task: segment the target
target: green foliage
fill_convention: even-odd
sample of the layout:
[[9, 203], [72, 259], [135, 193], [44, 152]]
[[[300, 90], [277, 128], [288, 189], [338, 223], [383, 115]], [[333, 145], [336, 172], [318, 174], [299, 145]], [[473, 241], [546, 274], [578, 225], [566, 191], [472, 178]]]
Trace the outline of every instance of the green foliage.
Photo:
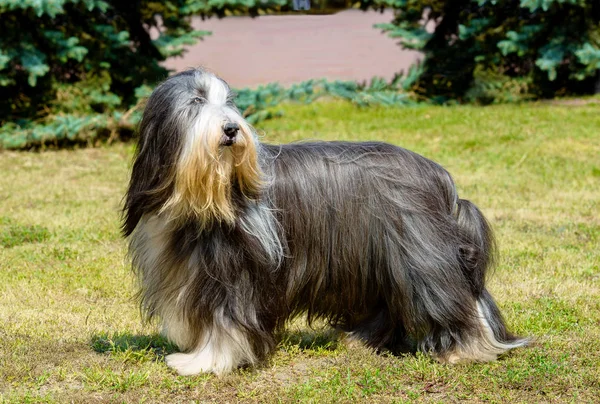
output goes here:
[[382, 78], [375, 77], [368, 83], [359, 83], [352, 81], [344, 81], [310, 80], [293, 85], [286, 89], [277, 83], [273, 83], [253, 89], [245, 89], [238, 91], [236, 103], [249, 122], [254, 123], [277, 116], [282, 114], [275, 107], [285, 102], [293, 102], [310, 103], [321, 97], [328, 96], [348, 100], [360, 106], [377, 105], [404, 106], [417, 104], [413, 96], [403, 90], [404, 82], [412, 76], [405, 78], [398, 76], [388, 83]]
[[[132, 7], [93, 0], [48, 0], [16, 2], [9, 0], [0, 0], [0, 16], [3, 22], [0, 29], [0, 84], [4, 93], [8, 95], [0, 100], [0, 118], [2, 122], [13, 121], [20, 125], [52, 113], [57, 94], [61, 85], [79, 83], [85, 80], [90, 85], [89, 92], [101, 93], [126, 104], [131, 101], [130, 97], [134, 88], [150, 80], [155, 80], [163, 76], [165, 72], [158, 64], [160, 57], [159, 49], [141, 25], [157, 26], [154, 16], [143, 19], [140, 8]], [[114, 108], [114, 102], [96, 104], [99, 110]], [[135, 72], [132, 66], [140, 66]], [[99, 101], [97, 97], [89, 101]]]
[[[19, 125], [11, 122], [0, 128], [0, 148], [15, 149], [72, 143], [93, 142], [98, 139], [112, 139], [125, 129], [132, 131], [141, 117], [143, 100], [151, 94], [151, 86], [141, 86], [136, 89], [137, 104], [125, 113], [115, 108], [110, 112], [96, 113], [92, 107], [93, 103], [79, 110], [83, 113], [76, 115], [67, 113], [85, 100], [118, 106], [120, 101], [116, 96], [96, 90], [96, 86], [83, 82], [69, 86], [63, 86], [57, 93], [57, 104], [56, 109], [60, 113], [47, 117], [42, 123], [31, 122], [27, 125]], [[237, 91], [236, 105], [251, 124], [282, 115], [278, 107], [285, 102], [309, 103], [326, 96], [348, 100], [360, 106], [377, 105], [402, 106], [415, 105], [417, 101], [412, 94], [403, 90], [415, 75], [410, 73], [405, 77], [399, 75], [390, 82], [377, 77], [368, 82], [360, 83], [349, 81], [310, 80], [285, 88], [277, 83], [273, 83], [253, 89], [246, 88]]]
[[441, 103], [452, 100], [488, 103], [520, 99], [524, 89], [529, 97], [552, 97], [558, 95], [590, 93], [594, 91], [594, 83], [600, 80], [600, 2], [594, 0], [360, 0], [362, 9], [388, 7], [395, 9], [395, 19], [390, 23], [376, 26], [398, 41], [402, 47], [424, 51], [425, 57], [421, 71], [412, 88], [418, 93]]
[[531, 100], [534, 96], [530, 93], [531, 85], [531, 78], [526, 76], [524, 77], [511, 77], [498, 73], [491, 69], [485, 70], [478, 65], [473, 73], [473, 80], [469, 89], [465, 94], [464, 99], [468, 102], [487, 104], [510, 103]]
[[132, 3], [128, 2], [93, 0], [36, 0], [26, 1], [0, 0], [0, 87], [4, 95], [0, 99], [0, 122], [3, 126], [0, 138], [5, 147], [21, 147], [51, 139], [55, 140], [80, 138], [99, 127], [110, 127], [119, 111], [126, 110], [137, 102], [136, 89], [166, 77], [167, 71], [158, 64], [168, 56], [181, 54], [184, 45], [192, 43], [208, 33], [194, 30], [190, 27], [188, 16], [183, 10], [190, 1], [176, 0], [159, 3], [147, 0]]
[[181, 55], [186, 47], [211, 33], [192, 29], [189, 18], [194, 15], [205, 17], [239, 14], [257, 15], [286, 7], [286, 0], [171, 0], [160, 2], [145, 0], [134, 2], [115, 0], [0, 0], [0, 87], [3, 95], [0, 99], [0, 148], [22, 148], [50, 143], [59, 144], [66, 142], [92, 142], [99, 136], [114, 136], [118, 130], [131, 130], [140, 114], [136, 106], [148, 93], [148, 88], [166, 77], [168, 72], [159, 63], [167, 58]]
[[284, 9], [290, 3], [286, 0], [187, 0], [185, 5], [182, 9], [185, 13], [190, 14], [199, 15], [203, 17], [209, 17], [213, 16], [224, 17], [228, 15], [249, 15], [254, 16]]

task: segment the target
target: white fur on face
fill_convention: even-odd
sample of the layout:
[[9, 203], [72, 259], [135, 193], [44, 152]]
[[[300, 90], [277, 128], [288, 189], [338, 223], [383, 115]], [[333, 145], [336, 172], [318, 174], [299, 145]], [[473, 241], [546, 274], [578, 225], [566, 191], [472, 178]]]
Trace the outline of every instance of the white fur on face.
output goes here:
[[[232, 181], [236, 181], [241, 191], [246, 195], [256, 194], [260, 187], [262, 174], [257, 161], [257, 139], [252, 128], [229, 101], [230, 93], [227, 84], [210, 73], [197, 71], [192, 82], [193, 89], [180, 96], [190, 98], [184, 101], [178, 113], [180, 118], [178, 124], [183, 137], [183, 147], [177, 163], [174, 192], [171, 198], [166, 202], [161, 211], [166, 213], [173, 219], [181, 220], [191, 216], [199, 220], [204, 225], [215, 221], [233, 224], [235, 217], [234, 210], [231, 204], [231, 195]], [[239, 127], [234, 143], [229, 145], [224, 145], [224, 126], [228, 123], [236, 123]]]
[[189, 123], [189, 127], [184, 130], [187, 136], [181, 160], [189, 159], [189, 154], [198, 152], [197, 147], [200, 146], [205, 151], [209, 153], [214, 160], [219, 152], [219, 142], [223, 134], [223, 127], [226, 122], [237, 123], [241, 129], [237, 140], [239, 147], [248, 140], [244, 130], [247, 126], [242, 116], [233, 108], [227, 104], [230, 96], [230, 92], [226, 84], [211, 73], [205, 72], [198, 72], [194, 79], [195, 89], [198, 93], [189, 94], [192, 98], [198, 96], [201, 100], [202, 113]]
[[229, 90], [226, 84], [211, 73], [204, 72], [202, 73], [197, 73], [195, 79], [196, 87], [204, 90], [208, 103], [216, 105], [226, 105], [229, 95]]

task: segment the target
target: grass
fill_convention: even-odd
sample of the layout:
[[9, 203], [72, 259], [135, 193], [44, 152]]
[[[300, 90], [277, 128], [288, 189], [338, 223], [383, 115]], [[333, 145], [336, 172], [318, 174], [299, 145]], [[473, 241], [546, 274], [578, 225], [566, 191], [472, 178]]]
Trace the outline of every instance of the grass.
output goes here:
[[532, 104], [517, 106], [388, 109], [382, 108], [360, 109], [342, 102], [323, 102], [305, 106], [286, 106], [284, 118], [262, 124], [265, 141], [282, 142], [304, 139], [383, 140], [412, 149], [444, 165], [454, 175], [461, 196], [476, 202], [494, 224], [502, 255], [489, 284], [514, 332], [537, 338], [533, 347], [516, 350], [495, 363], [454, 366], [440, 365], [424, 355], [401, 357], [378, 355], [363, 347], [340, 343], [328, 329], [309, 330], [299, 321], [290, 326], [271, 361], [256, 369], [242, 369], [220, 379], [210, 375], [178, 377], [164, 365], [164, 355], [176, 350], [149, 325], [143, 325], [133, 298], [134, 284], [125, 255], [125, 243], [119, 235], [119, 207], [127, 182], [133, 144], [119, 144], [98, 148], [27, 153], [5, 152], [0, 154], [0, 390], [0, 402], [149, 402], [398, 402], [596, 402], [600, 388], [600, 120], [597, 104]]

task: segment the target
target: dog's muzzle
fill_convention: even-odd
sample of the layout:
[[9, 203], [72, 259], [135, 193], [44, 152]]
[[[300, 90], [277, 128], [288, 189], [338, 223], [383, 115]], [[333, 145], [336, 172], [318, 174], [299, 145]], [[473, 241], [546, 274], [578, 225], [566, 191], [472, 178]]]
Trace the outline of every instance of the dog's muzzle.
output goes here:
[[221, 144], [225, 146], [230, 146], [235, 143], [236, 137], [238, 133], [239, 129], [239, 125], [237, 123], [233, 123], [229, 122], [230, 123], [226, 123], [223, 127], [223, 134], [224, 134], [222, 138]]

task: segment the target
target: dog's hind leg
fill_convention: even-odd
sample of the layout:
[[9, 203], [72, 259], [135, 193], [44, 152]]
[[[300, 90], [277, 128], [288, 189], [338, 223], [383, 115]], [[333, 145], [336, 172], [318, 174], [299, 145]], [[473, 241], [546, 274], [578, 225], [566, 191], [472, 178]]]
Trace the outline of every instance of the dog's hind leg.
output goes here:
[[403, 255], [403, 261], [411, 287], [404, 286], [404, 292], [409, 295], [410, 308], [400, 311], [409, 332], [417, 341], [419, 349], [430, 354], [442, 362], [455, 363], [467, 361], [485, 362], [495, 360], [497, 356], [509, 350], [526, 344], [527, 340], [515, 338], [508, 333], [496, 304], [484, 286], [486, 272], [493, 254], [493, 241], [490, 229], [480, 212], [471, 204], [463, 202], [457, 226], [450, 221], [445, 223], [441, 220], [432, 222], [423, 217], [409, 217], [406, 222]]
[[388, 351], [393, 354], [412, 353], [416, 351], [415, 343], [409, 337], [403, 324], [397, 321], [392, 320], [389, 310], [385, 307], [381, 307], [376, 311], [366, 317], [347, 331], [347, 336], [350, 341], [355, 340], [359, 340], [369, 347], [379, 351]]
[[[406, 332], [405, 341], [414, 341], [415, 349], [429, 354], [440, 361], [452, 363], [464, 361], [485, 361], [494, 360], [499, 353], [504, 352], [479, 342], [485, 337], [478, 316], [476, 300], [466, 281], [455, 283], [444, 283], [446, 270], [436, 271], [417, 271], [411, 275], [413, 286], [409, 306], [401, 308], [397, 311], [403, 322]], [[423, 272], [429, 272], [422, 278]]]
[[464, 362], [486, 362], [496, 360], [498, 356], [512, 349], [526, 345], [529, 341], [527, 339], [514, 337], [507, 331], [499, 311], [487, 290], [484, 295], [477, 300], [472, 314], [474, 321], [470, 324], [457, 328], [446, 327], [436, 324], [426, 336], [419, 343], [421, 350], [431, 353], [433, 357], [441, 362], [454, 364]]

